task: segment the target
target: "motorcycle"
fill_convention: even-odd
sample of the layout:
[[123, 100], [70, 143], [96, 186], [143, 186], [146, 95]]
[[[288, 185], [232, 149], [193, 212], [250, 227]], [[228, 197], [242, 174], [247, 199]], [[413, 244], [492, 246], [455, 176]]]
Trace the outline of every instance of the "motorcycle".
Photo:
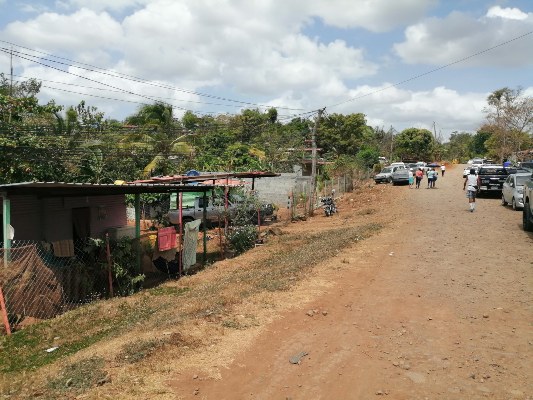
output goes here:
[[337, 212], [337, 209], [334, 201], [333, 198], [328, 196], [328, 197], [321, 198], [322, 206], [323, 206], [326, 217], [328, 217], [332, 215]]

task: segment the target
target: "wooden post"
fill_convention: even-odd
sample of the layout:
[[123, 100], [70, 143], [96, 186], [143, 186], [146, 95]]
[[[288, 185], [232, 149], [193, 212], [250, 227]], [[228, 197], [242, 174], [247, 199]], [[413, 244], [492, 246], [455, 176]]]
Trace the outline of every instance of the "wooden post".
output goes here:
[[178, 198], [179, 216], [179, 227], [178, 246], [179, 256], [178, 258], [179, 276], [182, 276], [183, 268], [183, 244], [182, 246], [183, 240], [183, 193], [179, 192]]
[[136, 264], [137, 272], [141, 272], [141, 229], [140, 222], [141, 218], [140, 201], [140, 194], [136, 193], [134, 202], [135, 210], [135, 236], [137, 241], [136, 256]]
[[7, 335], [11, 335], [11, 331], [8, 318], [7, 310], [5, 304], [4, 296], [3, 295], [2, 289], [0, 286], [0, 311], [2, 314], [2, 316]]
[[203, 265], [205, 265], [207, 261], [207, 194], [205, 190], [203, 193], [203, 247]]
[[108, 278], [109, 290], [110, 298], [114, 298], [113, 287], [112, 266], [110, 248], [109, 239], [109, 235], [110, 234], [106, 233], [106, 256], [108, 264]]

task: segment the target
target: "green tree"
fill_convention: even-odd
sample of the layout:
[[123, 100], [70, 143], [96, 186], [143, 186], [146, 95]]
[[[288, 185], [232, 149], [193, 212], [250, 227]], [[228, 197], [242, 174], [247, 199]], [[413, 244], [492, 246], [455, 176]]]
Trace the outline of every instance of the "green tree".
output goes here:
[[401, 159], [416, 160], [431, 160], [435, 146], [435, 141], [431, 132], [427, 129], [413, 128], [407, 128], [395, 137], [395, 152]]
[[364, 114], [360, 113], [356, 114], [351, 114], [346, 116], [341, 114], [332, 114], [327, 116], [319, 124], [317, 139], [317, 146], [322, 149], [325, 154], [334, 154], [339, 155], [343, 154], [355, 156], [367, 141], [372, 141], [374, 137], [372, 128], [366, 124], [366, 118]]
[[497, 158], [502, 161], [531, 143], [531, 133], [533, 126], [533, 97], [523, 95], [521, 88], [511, 89], [506, 87], [501, 89], [496, 90], [487, 97], [487, 102], [488, 106], [484, 109], [486, 116], [486, 122], [482, 128], [491, 133], [491, 137], [487, 140], [486, 144], [490, 155]]
[[473, 134], [465, 132], [460, 132], [454, 131], [451, 135], [448, 142], [444, 145], [446, 152], [447, 158], [451, 160], [457, 159], [461, 162], [465, 162], [472, 157], [471, 150], [472, 145], [473, 141]]
[[485, 157], [488, 151], [486, 145], [486, 141], [491, 137], [492, 133], [484, 128], [487, 128], [483, 125], [477, 132], [477, 133], [473, 135], [472, 142], [470, 146], [470, 153], [471, 157]]
[[379, 154], [380, 154], [378, 149], [374, 147], [364, 147], [357, 153], [356, 158], [360, 166], [364, 168], [371, 168], [379, 162]]
[[149, 162], [143, 169], [143, 175], [147, 176], [151, 174], [174, 174], [177, 170], [177, 164], [168, 161], [170, 158], [190, 154], [193, 149], [188, 145], [186, 137], [190, 134], [183, 127], [180, 121], [174, 120], [171, 106], [161, 102], [157, 102], [151, 105], [144, 105], [140, 107], [136, 113], [126, 118], [125, 122], [130, 125], [136, 125], [135, 129], [121, 141], [121, 145], [125, 147], [134, 147], [147, 153], [152, 156]]

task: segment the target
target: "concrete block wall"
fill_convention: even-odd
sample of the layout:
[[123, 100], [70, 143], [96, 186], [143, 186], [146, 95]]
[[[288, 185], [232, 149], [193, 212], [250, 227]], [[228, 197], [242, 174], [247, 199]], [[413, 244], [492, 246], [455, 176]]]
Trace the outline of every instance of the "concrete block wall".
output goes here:
[[[255, 179], [255, 189], [258, 193], [260, 199], [264, 201], [273, 203], [278, 205], [281, 207], [286, 207], [288, 196], [294, 190], [299, 190], [310, 185], [310, 176], [301, 176], [301, 172], [295, 172], [293, 173], [282, 173], [280, 177], [263, 178]], [[251, 188], [251, 179], [247, 179], [250, 185], [246, 185]]]

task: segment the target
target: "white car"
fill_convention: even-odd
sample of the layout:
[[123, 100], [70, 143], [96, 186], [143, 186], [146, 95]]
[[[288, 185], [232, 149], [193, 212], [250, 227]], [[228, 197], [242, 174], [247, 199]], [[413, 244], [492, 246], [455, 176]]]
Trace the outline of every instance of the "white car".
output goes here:
[[406, 166], [404, 162], [394, 162], [390, 164], [391, 167], [402, 166], [400, 167], [406, 168]]
[[523, 195], [523, 190], [525, 182], [532, 178], [532, 174], [528, 173], [517, 173], [515, 174], [510, 174], [507, 178], [503, 184], [502, 191], [502, 205], [506, 205], [511, 204], [513, 210], [518, 210], [524, 208]]
[[473, 169], [474, 169], [476, 173], [476, 175], [479, 167], [478, 166], [470, 165], [465, 168], [463, 172], [463, 178], [464, 178], [470, 174], [470, 170]]

